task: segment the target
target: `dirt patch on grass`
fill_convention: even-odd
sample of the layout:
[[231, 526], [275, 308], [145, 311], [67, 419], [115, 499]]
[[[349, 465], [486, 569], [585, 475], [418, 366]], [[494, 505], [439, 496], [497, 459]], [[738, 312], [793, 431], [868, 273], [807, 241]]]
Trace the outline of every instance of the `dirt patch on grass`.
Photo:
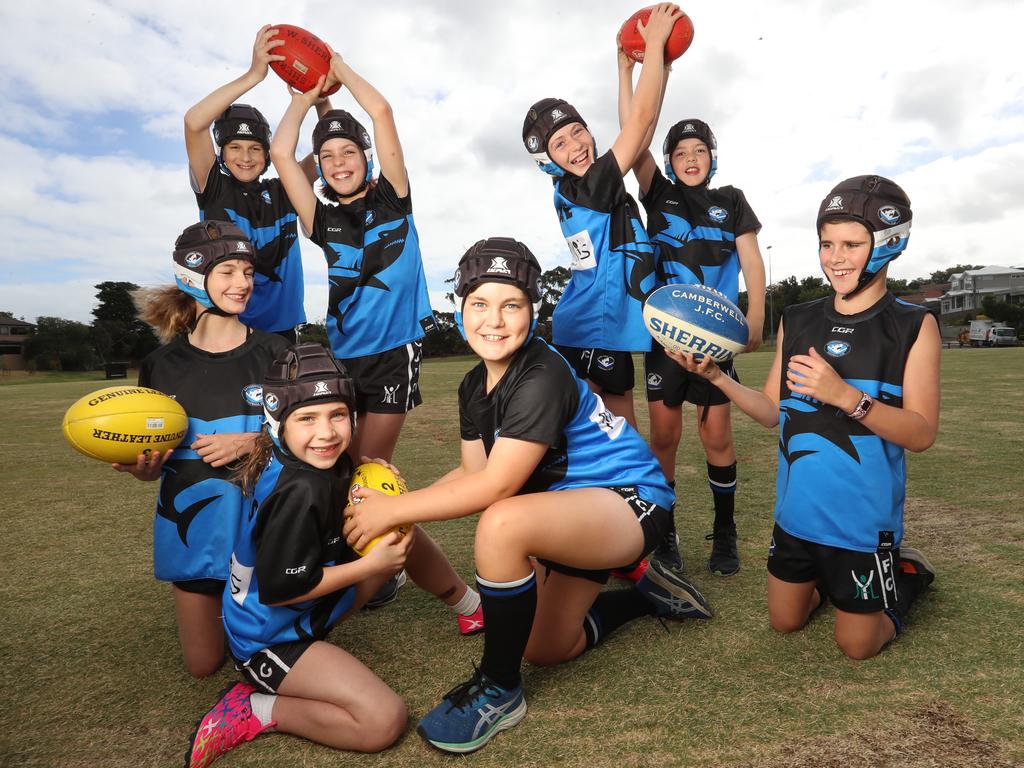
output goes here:
[[875, 732], [806, 741], [784, 747], [785, 755], [767, 755], [753, 763], [733, 764], [730, 768], [1010, 768], [1015, 765], [1002, 755], [998, 745], [981, 739], [966, 720], [960, 717], [948, 704], [934, 702], [903, 717], [895, 716], [891, 727], [884, 732]]

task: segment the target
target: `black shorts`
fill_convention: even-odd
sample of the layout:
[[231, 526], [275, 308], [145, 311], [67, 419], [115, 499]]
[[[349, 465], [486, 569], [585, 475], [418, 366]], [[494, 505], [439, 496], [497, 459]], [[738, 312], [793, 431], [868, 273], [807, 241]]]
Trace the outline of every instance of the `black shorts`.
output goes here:
[[[670, 407], [675, 407], [687, 402], [703, 407], [730, 403], [729, 398], [717, 387], [698, 375], [684, 369], [668, 356], [659, 344], [650, 352], [645, 353], [644, 359], [647, 401], [660, 401]], [[739, 378], [735, 370], [734, 362], [732, 360], [720, 365], [722, 372], [738, 382]]]
[[422, 357], [422, 340], [417, 340], [405, 345], [377, 354], [342, 360], [355, 384], [357, 412], [405, 414], [422, 403], [419, 382]]
[[899, 597], [896, 587], [896, 571], [899, 567], [899, 548], [871, 553], [850, 550], [818, 544], [790, 535], [775, 524], [767, 564], [769, 573], [782, 581], [793, 583], [817, 582], [838, 609], [854, 613], [869, 613], [898, 608]]
[[173, 585], [182, 591], [195, 594], [218, 595], [223, 593], [227, 581], [209, 578], [199, 579], [180, 581], [174, 581]]
[[259, 651], [243, 662], [236, 660], [235, 664], [236, 668], [246, 680], [256, 687], [259, 692], [276, 693], [279, 687], [292, 667], [316, 640], [309, 639], [279, 644]]
[[628, 352], [604, 350], [599, 348], [580, 348], [556, 345], [556, 349], [570, 364], [579, 378], [591, 381], [603, 391], [616, 395], [623, 395], [634, 388], [635, 373], [632, 353]]
[[611, 487], [608, 489], [621, 496], [635, 513], [641, 526], [644, 537], [643, 549], [640, 557], [633, 563], [608, 569], [594, 570], [583, 569], [540, 558], [536, 560], [549, 570], [603, 584], [608, 581], [612, 570], [630, 571], [636, 568], [640, 561], [662, 541], [671, 529], [673, 524], [673, 510], [663, 507], [639, 497], [636, 487]]

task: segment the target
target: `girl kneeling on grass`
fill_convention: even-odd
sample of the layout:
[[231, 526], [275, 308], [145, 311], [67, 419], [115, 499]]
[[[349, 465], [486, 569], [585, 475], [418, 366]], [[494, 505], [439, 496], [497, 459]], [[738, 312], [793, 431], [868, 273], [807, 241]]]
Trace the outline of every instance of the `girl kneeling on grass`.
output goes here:
[[475, 545], [477, 576], [487, 628], [481, 669], [453, 690], [420, 722], [419, 733], [433, 746], [453, 753], [478, 750], [498, 732], [516, 725], [527, 713], [519, 670], [524, 657], [537, 665], [554, 665], [574, 658], [622, 624], [639, 616], [708, 617], [712, 614], [700, 592], [676, 575], [652, 566], [635, 587], [601, 593], [611, 569], [638, 562], [663, 537], [669, 525], [673, 495], [645, 441], [620, 417], [613, 415], [554, 349], [534, 334], [541, 268], [527, 247], [511, 238], [480, 240], [463, 256], [455, 276], [455, 293], [463, 301], [457, 318], [480, 364], [468, 373], [460, 386], [461, 465], [428, 488], [395, 497], [360, 490], [361, 503], [349, 509], [345, 530], [349, 543], [358, 547], [396, 524], [457, 518], [479, 513]]
[[208, 220], [188, 227], [176, 241], [173, 255], [176, 285], [140, 291], [135, 297], [141, 319], [154, 327], [165, 344], [147, 357], [140, 366], [139, 385], [155, 388], [177, 399], [188, 415], [188, 431], [180, 447], [171, 451], [140, 454], [135, 465], [112, 465], [144, 481], [161, 480], [154, 520], [154, 575], [159, 581], [170, 581], [185, 667], [194, 678], [214, 673], [224, 661], [224, 629], [220, 618], [222, 593], [228, 576], [228, 559], [243, 504], [241, 491], [231, 482], [228, 464], [249, 453], [264, 418], [257, 390], [265, 369], [287, 345], [281, 337], [247, 327], [239, 318], [253, 294], [254, 247], [244, 233], [232, 223]]

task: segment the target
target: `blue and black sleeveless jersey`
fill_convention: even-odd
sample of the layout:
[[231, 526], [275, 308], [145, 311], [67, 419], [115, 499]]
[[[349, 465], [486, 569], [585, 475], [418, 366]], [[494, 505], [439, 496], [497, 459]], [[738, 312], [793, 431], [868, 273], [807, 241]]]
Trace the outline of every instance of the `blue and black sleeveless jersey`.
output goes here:
[[[780, 431], [775, 520], [789, 534], [824, 545], [865, 552], [875, 552], [888, 531], [894, 545], [898, 546], [902, 537], [906, 474], [904, 449], [881, 438], [837, 408], [789, 391], [784, 374], [780, 386]], [[846, 382], [888, 405], [902, 407], [905, 364], [927, 310], [899, 300], [889, 293], [867, 311], [843, 316], [834, 310], [834, 296], [787, 308], [783, 318], [782, 372], [787, 370], [789, 359], [814, 347]]]
[[616, 351], [649, 351], [652, 340], [645, 327], [642, 316], [643, 301], [656, 286], [654, 251], [639, 216], [639, 209], [632, 197], [627, 194], [621, 173], [613, 153], [609, 151], [596, 160], [582, 177], [568, 175], [554, 180], [554, 204], [571, 256], [571, 279], [553, 313], [553, 342], [558, 345], [582, 348], [598, 348]]
[[671, 182], [656, 168], [647, 194], [640, 198], [647, 213], [647, 229], [658, 255], [658, 284], [702, 284], [720, 291], [734, 302], [738, 301], [740, 266], [736, 243], [738, 237], [749, 232], [757, 233], [762, 227], [741, 190], [728, 186], [715, 189], [704, 187], [691, 188]]
[[283, 606], [273, 604], [300, 597], [320, 584], [324, 567], [357, 559], [342, 537], [343, 512], [352, 466], [345, 456], [331, 470], [320, 470], [285, 454], [274, 446], [272, 455], [241, 515], [230, 565], [230, 579], [223, 594], [223, 618], [232, 656], [242, 663], [260, 650], [286, 642], [323, 639], [331, 628], [354, 603], [355, 589], [351, 586], [314, 599]]
[[219, 161], [212, 166], [203, 191], [195, 193], [202, 219], [226, 220], [234, 223], [250, 237], [256, 249], [254, 293], [240, 319], [247, 325], [269, 332], [290, 330], [306, 321], [304, 309], [304, 284], [300, 250], [297, 232], [297, 216], [278, 178], [270, 178], [247, 184], [239, 183]]
[[330, 201], [318, 193], [311, 240], [323, 248], [328, 268], [329, 289], [327, 330], [334, 355], [339, 358], [361, 357], [390, 350], [421, 338], [436, 327], [427, 291], [417, 232], [412, 213], [411, 195], [399, 198], [393, 186], [383, 175], [364, 197], [347, 204]]
[[154, 576], [163, 581], [182, 581], [211, 578], [225, 580], [231, 547], [242, 505], [242, 496], [237, 486], [230, 482], [227, 467], [213, 468], [189, 448], [199, 434], [259, 432], [264, 420], [261, 383], [268, 367], [287, 345], [283, 337], [253, 330], [244, 344], [226, 353], [210, 353], [194, 348], [183, 334], [150, 354], [140, 366], [139, 384], [162, 391], [180, 403], [188, 416], [188, 433], [163, 468], [154, 521]]
[[613, 415], [583, 381], [577, 378], [568, 362], [542, 339], [534, 337], [516, 353], [503, 377], [490, 392], [486, 392], [486, 371], [483, 361], [464, 377], [459, 392], [461, 435], [465, 441], [482, 440], [488, 456], [498, 438], [504, 437], [546, 444], [549, 449], [519, 493], [527, 493], [589, 487], [637, 486], [642, 498], [668, 508], [672, 506], [674, 497], [655, 458], [644, 440], [623, 418]]

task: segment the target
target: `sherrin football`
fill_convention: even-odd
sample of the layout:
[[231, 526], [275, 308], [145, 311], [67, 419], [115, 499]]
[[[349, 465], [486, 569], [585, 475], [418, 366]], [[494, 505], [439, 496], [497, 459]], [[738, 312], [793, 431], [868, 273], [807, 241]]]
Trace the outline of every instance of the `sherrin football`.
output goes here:
[[[637, 62], [644, 62], [645, 42], [637, 27], [637, 22], [642, 21], [646, 25], [654, 6], [641, 9], [628, 18], [621, 27], [617, 37], [619, 45], [627, 56]], [[694, 28], [691, 20], [684, 12], [676, 21], [665, 47], [665, 62], [669, 63], [682, 56], [689, 47], [693, 39]]]
[[[407, 487], [403, 479], [381, 464], [374, 462], [369, 462], [360, 465], [354, 470], [348, 493], [348, 500], [351, 505], [359, 502], [352, 498], [352, 491], [361, 488], [368, 488], [376, 490], [391, 496], [396, 496], [407, 492]], [[383, 536], [372, 539], [363, 549], [353, 549], [360, 557], [365, 556], [380, 540]], [[393, 529], [389, 533], [396, 530], [405, 536], [412, 526], [404, 525]]]
[[[284, 60], [270, 62], [271, 68], [289, 85], [302, 92], [307, 92], [315, 86], [319, 78], [329, 73], [331, 56], [326, 44], [315, 35], [299, 27], [286, 24], [280, 24], [273, 27], [278, 33], [274, 40], [283, 39], [285, 44], [271, 49], [272, 54], [285, 56]], [[340, 82], [321, 92], [323, 96], [331, 95], [340, 89]]]
[[138, 454], [158, 451], [162, 453], [179, 445], [188, 430], [188, 417], [181, 405], [165, 394], [150, 388], [122, 385], [97, 390], [76, 401], [65, 413], [62, 425], [64, 437], [73, 448], [84, 455], [107, 463], [135, 464]]
[[691, 353], [699, 360], [706, 353], [716, 362], [725, 362], [744, 350], [748, 341], [748, 327], [743, 313], [730, 299], [720, 292], [703, 285], [674, 284], [663, 286], [651, 293], [644, 304], [643, 317], [648, 331], [657, 342], [670, 351]]

